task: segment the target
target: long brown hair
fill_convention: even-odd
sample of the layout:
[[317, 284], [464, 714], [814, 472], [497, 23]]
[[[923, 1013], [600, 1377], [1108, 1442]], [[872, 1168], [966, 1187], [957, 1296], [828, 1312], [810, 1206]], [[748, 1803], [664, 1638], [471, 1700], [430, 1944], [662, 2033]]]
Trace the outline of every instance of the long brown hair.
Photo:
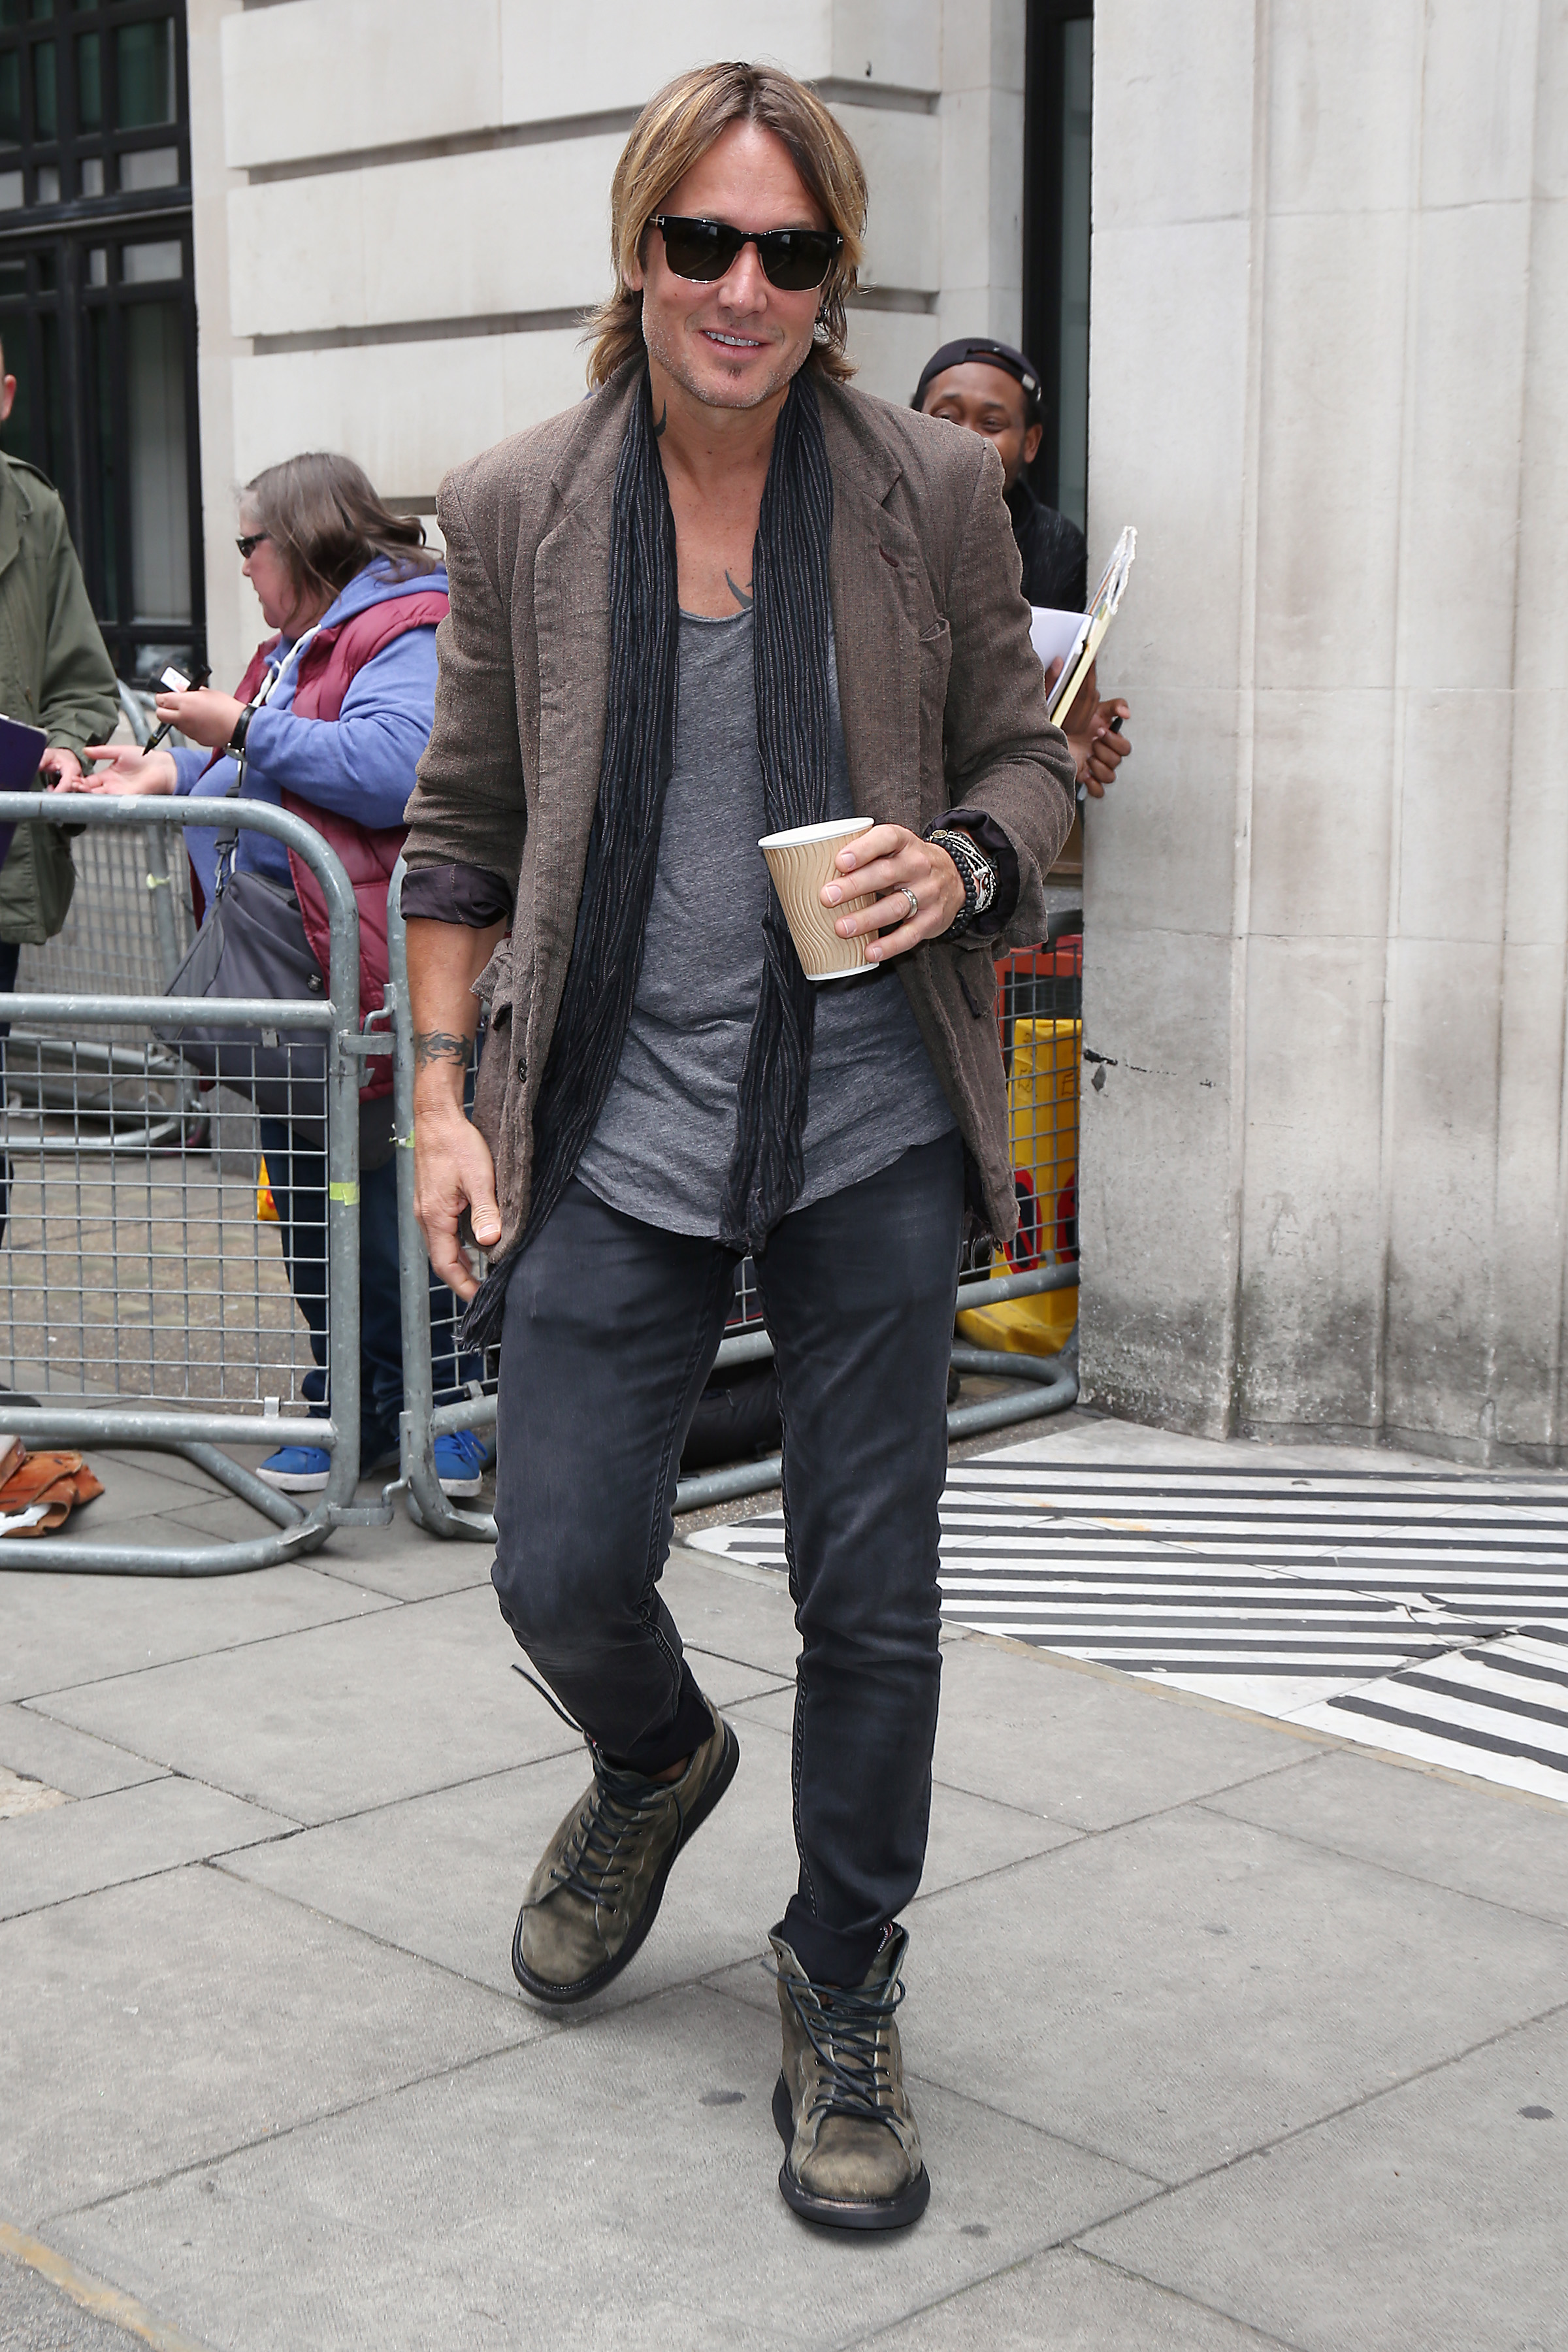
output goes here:
[[732, 61], [695, 69], [670, 80], [642, 110], [618, 161], [611, 190], [611, 248], [616, 289], [593, 312], [588, 327], [595, 339], [587, 371], [591, 384], [602, 383], [630, 358], [643, 354], [642, 295], [627, 284], [650, 220], [672, 190], [733, 122], [754, 122], [784, 142], [805, 187], [844, 242], [821, 291], [818, 330], [808, 361], [833, 380], [845, 381], [855, 372], [846, 354], [846, 295], [857, 286], [868, 201], [865, 173], [854, 145], [814, 91], [784, 71]]
[[440, 559], [425, 546], [424, 527], [416, 516], [396, 513], [381, 499], [363, 469], [353, 459], [337, 453], [310, 452], [299, 455], [264, 470], [245, 486], [241, 501], [277, 549], [298, 594], [336, 593], [378, 556], [389, 562], [392, 579], [405, 579], [435, 569]]

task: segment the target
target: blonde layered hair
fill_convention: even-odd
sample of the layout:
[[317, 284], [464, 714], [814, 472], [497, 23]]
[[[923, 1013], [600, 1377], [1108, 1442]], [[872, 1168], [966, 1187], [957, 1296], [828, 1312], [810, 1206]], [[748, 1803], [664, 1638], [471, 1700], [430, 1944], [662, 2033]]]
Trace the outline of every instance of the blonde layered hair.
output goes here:
[[732, 61], [691, 70], [669, 82], [644, 107], [619, 158], [611, 190], [611, 247], [617, 288], [588, 320], [593, 345], [588, 366], [589, 383], [601, 384], [629, 359], [643, 356], [642, 294], [629, 284], [651, 217], [662, 209], [670, 192], [732, 123], [751, 122], [775, 134], [787, 149], [800, 179], [844, 244], [820, 289], [817, 334], [807, 361], [834, 380], [845, 381], [855, 372], [846, 354], [846, 295], [856, 287], [862, 254], [868, 186], [857, 149], [814, 91], [784, 71]]

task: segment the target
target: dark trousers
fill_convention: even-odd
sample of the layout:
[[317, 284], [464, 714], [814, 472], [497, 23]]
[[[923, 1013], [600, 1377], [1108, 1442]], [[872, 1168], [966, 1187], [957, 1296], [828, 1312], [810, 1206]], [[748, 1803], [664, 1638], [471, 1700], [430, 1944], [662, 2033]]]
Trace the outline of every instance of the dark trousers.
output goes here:
[[[19, 964], [20, 942], [0, 941], [0, 993], [8, 994], [14, 992]], [[3, 1242], [8, 1219], [9, 1160], [0, 1152], [0, 1242]], [[0, 1023], [0, 1111], [4, 1108], [5, 1088], [5, 1040], [9, 1034], [10, 1024], [7, 1020]]]
[[[859, 1982], [888, 1922], [916, 1893], [924, 1859], [939, 1687], [938, 1505], [946, 1466], [945, 1393], [963, 1215], [962, 1145], [954, 1133], [781, 1222], [756, 1269], [776, 1354], [784, 1422], [784, 1504], [791, 1591], [801, 1636], [794, 1737], [795, 1829], [801, 1870], [781, 1928], [808, 1972], [822, 1982]], [[690, 1751], [694, 1696], [678, 1631], [659, 1592], [680, 1452], [731, 1301], [736, 1258], [715, 1242], [666, 1233], [617, 1213], [575, 1181], [510, 1276], [499, 1394], [496, 1586], [503, 1617], [559, 1696], [600, 1748], [650, 1773]]]
[[[401, 1273], [395, 1160], [360, 1177], [361, 1469], [395, 1448], [404, 1394], [399, 1285]], [[295, 1300], [307, 1325], [315, 1368], [305, 1376], [301, 1391], [318, 1415], [328, 1412], [327, 1161], [324, 1152], [303, 1146], [297, 1129], [283, 1121], [264, 1118], [259, 1121], [261, 1145], [279, 1221], [284, 1260]], [[452, 1402], [462, 1391], [461, 1370], [478, 1370], [478, 1360], [460, 1368], [455, 1350], [455, 1302], [452, 1292], [431, 1278], [431, 1318], [435, 1402]]]

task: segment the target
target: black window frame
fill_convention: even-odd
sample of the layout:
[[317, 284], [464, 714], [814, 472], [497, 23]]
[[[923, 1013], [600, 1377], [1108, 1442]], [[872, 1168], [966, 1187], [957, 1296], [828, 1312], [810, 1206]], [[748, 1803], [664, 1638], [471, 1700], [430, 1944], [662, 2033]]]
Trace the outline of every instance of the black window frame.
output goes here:
[[1069, 23], [1093, 19], [1093, 0], [1027, 0], [1026, 60], [1023, 226], [1023, 344], [1041, 373], [1047, 425], [1038, 455], [1028, 471], [1032, 488], [1047, 504], [1057, 507], [1060, 499], [1059, 430], [1064, 357], [1060, 327], [1064, 289], [1065, 28]]
[[[59, 488], [100, 630], [121, 676], [134, 677], [142, 647], [174, 648], [205, 659], [205, 628], [185, 0], [57, 0], [48, 17], [26, 14], [21, 23], [0, 26], [0, 50], [20, 51], [21, 144], [0, 147], [0, 173], [21, 170], [25, 202], [0, 211], [0, 279], [20, 264], [26, 273], [24, 290], [0, 289], [0, 327], [10, 373], [26, 375], [26, 431], [0, 428], [0, 446], [38, 467]], [[141, 304], [173, 302], [180, 311], [191, 616], [187, 622], [134, 614], [128, 418], [123, 400], [113, 404], [110, 463], [105, 462], [93, 374], [98, 340], [107, 340], [109, 373], [119, 388], [129, 382], [125, 351], [128, 314]], [[174, 120], [131, 129], [119, 128], [119, 33], [161, 20], [171, 25]], [[84, 130], [78, 121], [77, 42], [94, 34], [100, 40], [100, 123]], [[180, 277], [132, 282], [123, 277], [124, 247], [150, 243], [179, 244]], [[36, 137], [34, 53], [51, 38], [57, 45], [55, 136]], [[174, 149], [176, 176], [165, 185], [122, 189], [119, 184], [123, 157]], [[102, 163], [103, 194], [81, 194], [82, 166], [94, 159]], [[59, 173], [59, 200], [37, 202], [38, 174], [52, 169]], [[106, 257], [100, 282], [94, 283], [94, 254]]]

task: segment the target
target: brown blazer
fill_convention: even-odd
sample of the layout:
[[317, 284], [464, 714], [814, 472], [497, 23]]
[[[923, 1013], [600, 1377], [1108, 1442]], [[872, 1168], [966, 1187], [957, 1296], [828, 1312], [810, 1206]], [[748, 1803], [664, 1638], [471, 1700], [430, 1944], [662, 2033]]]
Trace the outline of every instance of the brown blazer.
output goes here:
[[[1050, 725], [996, 454], [973, 434], [817, 379], [835, 494], [828, 569], [849, 779], [857, 812], [919, 830], [961, 803], [983, 810], [1005, 828], [1016, 851], [1022, 887], [1005, 940], [923, 946], [895, 964], [979, 1175], [989, 1228], [1003, 1240], [1017, 1227], [992, 958], [995, 946], [1035, 942], [1046, 925], [1042, 885], [1074, 815], [1073, 763], [1063, 735]], [[514, 927], [478, 988], [492, 1006], [473, 1114], [495, 1157], [505, 1254], [527, 1220], [534, 1108], [562, 998], [599, 783], [609, 656], [608, 588], [612, 491], [626, 417], [641, 371], [631, 363], [591, 399], [458, 467], [442, 484], [437, 512], [447, 548], [451, 611], [437, 631], [439, 674], [433, 730], [408, 808], [410, 869], [458, 863], [494, 871], [514, 895]]]

